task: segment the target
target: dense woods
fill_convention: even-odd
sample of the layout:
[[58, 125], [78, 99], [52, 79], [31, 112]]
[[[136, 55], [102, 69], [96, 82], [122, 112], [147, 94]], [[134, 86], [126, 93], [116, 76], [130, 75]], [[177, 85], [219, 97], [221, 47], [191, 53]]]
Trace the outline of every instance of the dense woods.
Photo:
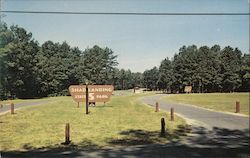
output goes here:
[[115, 85], [116, 89], [127, 89], [132, 88], [137, 85], [142, 86], [142, 73], [133, 73], [129, 70], [115, 68], [118, 64], [117, 57], [111, 49], [107, 48], [102, 48], [96, 45], [92, 48], [88, 48], [83, 51], [76, 47], [71, 47], [67, 42], [59, 43], [55, 43], [51, 41], [47, 41], [40, 45], [39, 43], [32, 38], [32, 34], [27, 32], [25, 29], [17, 26], [11, 26], [9, 29], [4, 23], [0, 28], [0, 89], [0, 95], [2, 99], [9, 97], [28, 98], [63, 95], [67, 95], [69, 85], [76, 84], [85, 84], [86, 81], [90, 84], [111, 84]]
[[62, 95], [67, 95], [69, 85], [76, 84], [83, 84], [87, 81], [91, 84], [113, 84], [116, 89], [129, 89], [136, 86], [143, 87], [152, 90], [164, 90], [170, 92], [183, 92], [185, 86], [190, 85], [193, 87], [193, 92], [216, 92], [249, 91], [250, 87], [250, 54], [242, 54], [240, 50], [229, 46], [222, 48], [218, 45], [211, 47], [203, 46], [199, 48], [195, 45], [186, 47], [186, 46], [181, 47], [178, 54], [175, 54], [172, 60], [167, 58], [162, 61], [159, 68], [155, 67], [142, 73], [134, 73], [129, 70], [118, 69], [117, 55], [109, 48], [103, 48], [96, 46], [82, 50], [76, 47], [71, 47], [66, 41], [62, 43], [56, 43], [52, 41], [47, 41], [40, 45], [36, 40], [32, 38], [32, 34], [28, 32], [23, 28], [16, 26], [7, 27], [4, 23], [0, 25], [0, 99], [4, 99], [9, 97], [28, 98]]
[[[221, 49], [219, 45], [215, 45], [210, 48], [205, 46], [198, 48], [194, 45], [186, 47], [186, 46], [181, 47], [178, 54], [175, 54], [172, 60], [170, 60], [167, 58], [162, 61], [159, 69], [155, 68], [155, 67], [150, 70], [145, 71], [150, 73], [144, 73], [144, 80], [147, 80], [146, 82], [148, 87], [153, 86], [149, 88], [166, 90], [169, 92], [184, 92], [184, 86], [192, 86], [192, 92], [223, 92], [246, 91], [250, 91], [250, 54], [244, 54], [237, 48], [233, 48], [229, 46]], [[159, 77], [150, 77], [151, 75]], [[151, 81], [147, 81], [148, 77]], [[153, 83], [157, 83], [157, 85], [151, 84]]]

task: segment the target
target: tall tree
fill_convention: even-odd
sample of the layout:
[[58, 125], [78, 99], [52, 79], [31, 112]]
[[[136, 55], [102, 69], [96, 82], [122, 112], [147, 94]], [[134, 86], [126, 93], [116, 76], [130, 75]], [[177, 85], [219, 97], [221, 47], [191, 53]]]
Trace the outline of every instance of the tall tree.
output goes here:
[[241, 90], [244, 91], [250, 91], [250, 54], [244, 54], [244, 55], [242, 59], [242, 64], [241, 73], [242, 83]]
[[8, 29], [6, 24], [4, 23], [0, 23], [0, 99], [3, 99], [7, 97], [9, 92], [7, 87], [8, 87], [7, 79], [6, 64], [5, 65], [6, 57], [7, 52], [8, 54], [9, 49], [9, 45], [13, 40], [13, 36], [12, 32]]
[[84, 69], [83, 74], [90, 83], [97, 84], [110, 84], [113, 82], [112, 79], [114, 75], [115, 68], [118, 64], [116, 59], [117, 57], [112, 50], [106, 47], [107, 48], [99, 48], [101, 47], [95, 45], [93, 48], [87, 49], [83, 52], [83, 65]]
[[159, 75], [158, 84], [160, 89], [165, 89], [163, 90], [171, 91], [171, 87], [173, 83], [174, 79], [173, 70], [172, 62], [167, 58], [165, 59], [161, 62], [161, 64], [159, 68]]
[[68, 94], [68, 88], [70, 84], [79, 84], [79, 75], [78, 77], [79, 69], [79, 63], [81, 52], [78, 48], [71, 48], [65, 41], [61, 44], [57, 43], [53, 43], [52, 41], [48, 41], [43, 44], [41, 48], [41, 52], [39, 55], [39, 61], [37, 65], [38, 65], [39, 69], [39, 78], [41, 89], [41, 95], [43, 96], [47, 96], [48, 94], [53, 95], [63, 95]]
[[116, 89], [120, 89], [125, 90], [123, 89], [128, 89], [126, 82], [127, 82], [128, 78], [127, 73], [125, 69], [121, 69], [121, 70], [117, 72], [117, 76], [118, 78], [116, 86]]
[[20, 27], [16, 26], [11, 26], [11, 30], [14, 36], [14, 40], [10, 44], [8, 53], [6, 55], [6, 67], [8, 75], [7, 78], [8, 81], [10, 86], [10, 91], [12, 95], [15, 95], [20, 98], [27, 98], [36, 96], [38, 92], [37, 85], [37, 69], [38, 71], [36, 64], [38, 60], [37, 58], [37, 54], [39, 50], [39, 47], [37, 42], [32, 39], [32, 35], [31, 33], [27, 33], [26, 30]]
[[186, 85], [187, 86], [194, 85], [198, 77], [195, 75], [197, 75], [196, 72], [195, 72], [198, 65], [196, 57], [198, 51], [196, 46], [194, 45], [188, 47], [184, 46], [180, 48], [179, 53], [174, 56], [173, 63], [173, 71], [175, 79], [175, 80], [172, 87], [174, 88], [174, 91], [183, 92]]
[[153, 67], [153, 68], [149, 70], [145, 70], [143, 74], [144, 86], [149, 89], [152, 90], [157, 90], [158, 88], [158, 87], [159, 71], [157, 67]]
[[225, 91], [234, 91], [240, 87], [241, 83], [240, 73], [241, 65], [241, 56], [242, 54], [240, 50], [236, 48], [234, 50], [232, 47], [228, 46], [222, 50], [220, 55], [221, 65], [221, 72], [223, 79], [222, 84], [224, 92]]
[[143, 77], [142, 73], [138, 72], [134, 73], [132, 73], [132, 79], [131, 77], [132, 82], [132, 86], [135, 87], [142, 87], [143, 85]]
[[219, 86], [220, 82], [220, 77], [218, 76], [220, 68], [217, 52], [212, 51], [210, 48], [206, 46], [201, 46], [203, 47], [200, 47], [198, 52], [197, 54], [198, 62], [198, 66], [196, 69], [196, 76], [199, 82], [198, 81], [200, 88], [199, 86], [199, 91], [206, 92], [213, 90], [214, 90]]

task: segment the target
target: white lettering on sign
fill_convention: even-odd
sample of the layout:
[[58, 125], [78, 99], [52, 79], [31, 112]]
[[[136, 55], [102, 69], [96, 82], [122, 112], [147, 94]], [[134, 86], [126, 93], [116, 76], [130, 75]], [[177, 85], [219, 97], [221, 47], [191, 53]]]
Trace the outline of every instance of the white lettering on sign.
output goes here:
[[114, 91], [110, 88], [90, 88], [90, 92], [111, 92]]
[[99, 99], [100, 98], [108, 98], [108, 96], [106, 95], [98, 95], [95, 97]]
[[[92, 92], [111, 92], [114, 90], [111, 88], [89, 88], [89, 91]], [[86, 88], [71, 88], [71, 90], [70, 88], [71, 92], [75, 93], [76, 92], [86, 92]]]
[[82, 99], [87, 97], [84, 95], [75, 95], [74, 98], [78, 99]]
[[94, 100], [94, 98], [95, 100], [94, 93], [89, 93], [89, 100]]
[[[114, 89], [115, 88], [111, 85], [88, 85], [88, 89], [89, 95], [88, 93], [89, 99], [89, 101], [94, 102], [107, 102], [110, 98]], [[70, 93], [74, 100], [74, 101], [79, 102], [84, 102], [86, 99], [86, 85], [71, 85], [69, 88]]]
[[[74, 98], [77, 99], [85, 99], [86, 97], [86, 95], [75, 95]], [[94, 93], [89, 93], [89, 100], [95, 100], [95, 96]]]
[[76, 92], [85, 92], [86, 91], [85, 88], [71, 88], [71, 90], [73, 93]]

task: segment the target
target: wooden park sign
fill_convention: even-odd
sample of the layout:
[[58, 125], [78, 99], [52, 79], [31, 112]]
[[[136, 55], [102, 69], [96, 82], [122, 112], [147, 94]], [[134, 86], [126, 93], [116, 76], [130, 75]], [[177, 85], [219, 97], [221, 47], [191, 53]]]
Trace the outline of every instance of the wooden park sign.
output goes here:
[[85, 102], [86, 100], [86, 90], [88, 87], [88, 98], [89, 102], [108, 102], [112, 93], [114, 89], [115, 88], [111, 85], [88, 85], [86, 89], [86, 85], [71, 85], [69, 88], [70, 95], [71, 95], [74, 101], [79, 102]]
[[185, 86], [184, 91], [184, 92], [189, 93], [193, 92], [192, 91], [192, 86]]

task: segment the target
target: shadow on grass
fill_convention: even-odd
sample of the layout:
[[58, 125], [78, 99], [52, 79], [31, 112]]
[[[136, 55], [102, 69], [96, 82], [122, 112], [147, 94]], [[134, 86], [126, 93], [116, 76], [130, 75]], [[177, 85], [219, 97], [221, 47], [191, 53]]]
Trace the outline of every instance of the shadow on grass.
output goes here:
[[61, 158], [69, 158], [74, 157], [83, 156], [85, 150], [86, 151], [90, 152], [93, 151], [98, 150], [101, 148], [99, 146], [93, 143], [89, 140], [85, 140], [77, 144], [71, 143], [68, 145], [62, 145], [62, 143], [57, 144], [49, 146], [38, 148], [33, 147], [32, 145], [28, 143], [23, 145], [22, 147], [22, 151], [0, 151], [2, 158], [14, 158], [18, 157], [31, 158], [52, 158], [56, 157]]
[[109, 105], [98, 105], [93, 108], [110, 108], [114, 106]]
[[189, 126], [184, 126], [180, 125], [174, 132], [170, 134], [166, 131], [167, 132], [163, 135], [158, 131], [149, 131], [138, 129], [139, 130], [130, 129], [132, 130], [123, 131], [119, 133], [122, 136], [124, 136], [124, 138], [118, 139], [112, 139], [108, 140], [108, 143], [114, 145], [126, 146], [135, 145], [155, 144], [160, 143], [166, 143], [175, 139], [181, 138], [179, 137], [181, 136], [185, 136], [190, 130]]
[[[213, 157], [238, 158], [236, 157], [245, 158], [250, 157], [249, 148], [249, 129], [243, 130], [232, 130], [214, 127], [211, 131], [201, 127], [193, 127], [191, 133], [192, 135], [187, 135], [185, 140], [178, 139], [180, 134], [184, 134], [187, 129], [183, 127], [179, 127], [172, 136], [168, 134], [164, 137], [160, 137], [160, 131], [131, 130], [121, 131], [120, 135], [124, 139], [117, 139], [111, 138], [106, 142], [112, 147], [105, 147], [103, 148], [95, 144], [90, 140], [85, 140], [80, 143], [76, 144], [73, 143], [67, 146], [58, 145], [43, 147], [45, 148], [34, 148], [28, 144], [26, 144], [22, 147], [27, 151], [2, 151], [2, 158], [19, 157], [27, 157], [25, 158], [42, 157], [58, 157], [62, 158], [71, 157], [111, 157], [113, 158], [118, 157], [122, 158], [129, 157], [141, 157], [145, 158], [160, 157], [169, 157], [174, 158], [185, 157], [198, 158], [196, 157], [208, 158]], [[158, 144], [163, 140], [170, 140], [170, 142]]]

